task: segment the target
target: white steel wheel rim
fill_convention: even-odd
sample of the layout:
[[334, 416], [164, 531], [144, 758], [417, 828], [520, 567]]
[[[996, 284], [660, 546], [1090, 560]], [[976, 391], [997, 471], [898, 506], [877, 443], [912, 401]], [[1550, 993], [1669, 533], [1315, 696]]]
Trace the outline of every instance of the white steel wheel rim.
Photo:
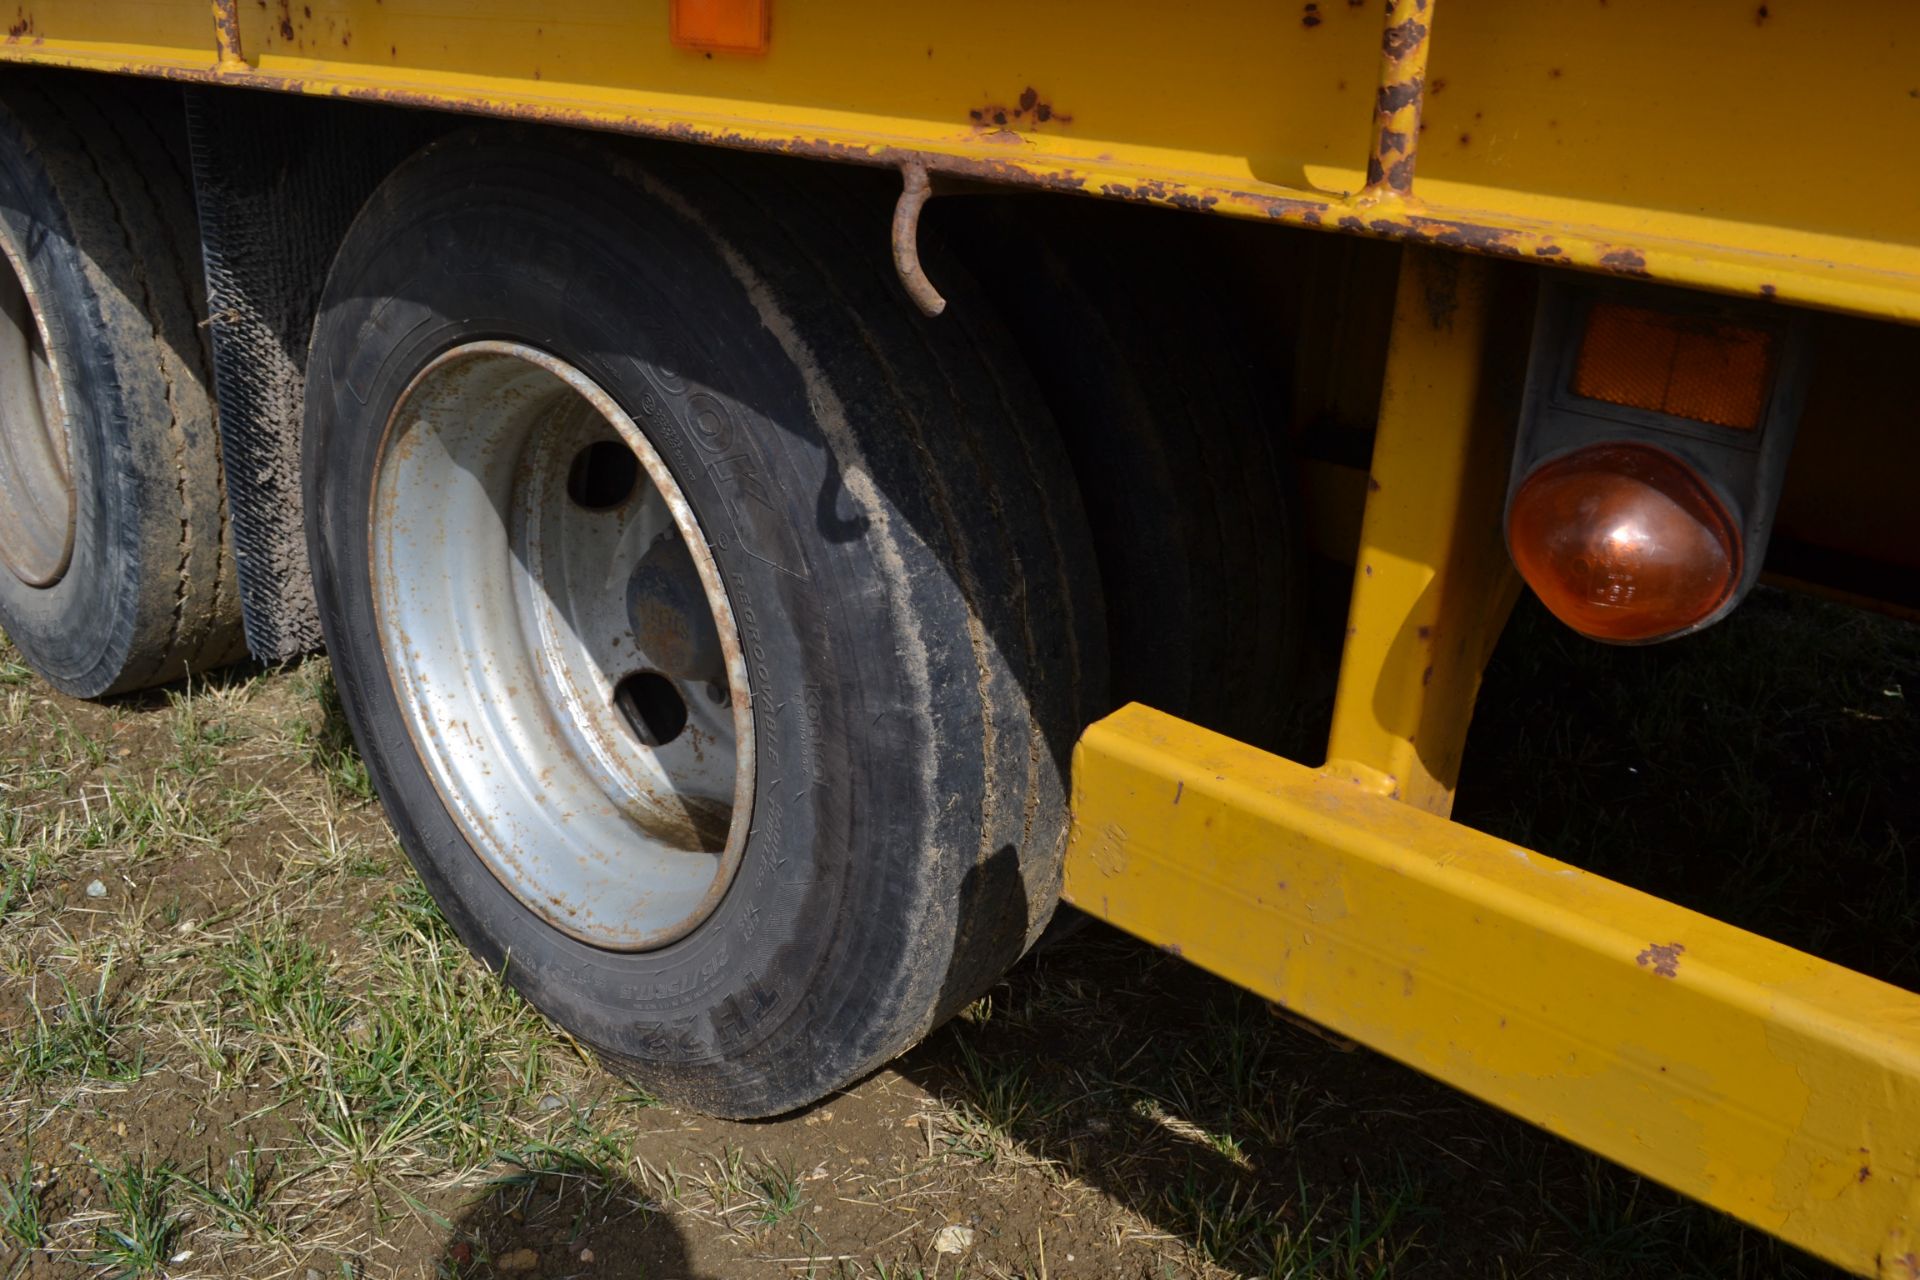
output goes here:
[[71, 446], [62, 385], [34, 294], [11, 243], [0, 239], [0, 385], [0, 563], [28, 587], [45, 588], [59, 583], [70, 565], [77, 527], [77, 505], [71, 473]]
[[370, 568], [376, 631], [403, 720], [440, 797], [494, 877], [543, 920], [585, 943], [622, 952], [656, 947], [686, 935], [712, 912], [737, 869], [750, 821], [755, 745], [746, 664], [723, 581], [697, 520], [662, 458], [627, 414], [582, 372], [546, 353], [515, 343], [483, 341], [451, 349], [423, 369], [403, 392], [386, 426], [375, 466], [370, 523]]

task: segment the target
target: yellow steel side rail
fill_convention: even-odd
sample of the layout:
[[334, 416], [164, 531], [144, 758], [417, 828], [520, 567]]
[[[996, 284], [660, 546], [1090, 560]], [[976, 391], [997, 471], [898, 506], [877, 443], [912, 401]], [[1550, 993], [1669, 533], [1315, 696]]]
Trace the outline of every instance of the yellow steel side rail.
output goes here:
[[1217, 0], [1205, 5], [902, 5], [886, 0], [775, 4], [770, 50], [757, 59], [672, 47], [663, 0], [23, 0], [0, 54], [12, 60], [429, 107], [962, 175], [1382, 237], [1920, 322], [1920, 168], [1902, 161], [1920, 145], [1920, 88], [1897, 34], [1909, 24], [1895, 0], [1763, 8], [1624, 1], [1560, 7], [1517, 0], [1391, 4], [1384, 36], [1376, 6]]
[[1920, 1278], [1920, 997], [1855, 973], [1135, 704], [1090, 727], [1074, 752], [1074, 821], [1064, 882], [1067, 901], [1345, 1035], [1858, 1273], [1905, 1280]]

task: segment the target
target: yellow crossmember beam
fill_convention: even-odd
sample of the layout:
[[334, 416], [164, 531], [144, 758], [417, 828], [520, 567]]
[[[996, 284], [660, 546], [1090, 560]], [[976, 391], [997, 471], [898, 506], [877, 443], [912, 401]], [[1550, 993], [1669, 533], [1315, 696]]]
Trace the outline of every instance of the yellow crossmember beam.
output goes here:
[[1090, 727], [1077, 747], [1065, 895], [1074, 905], [1379, 1051], [1862, 1275], [1920, 1280], [1920, 997], [1135, 704]]

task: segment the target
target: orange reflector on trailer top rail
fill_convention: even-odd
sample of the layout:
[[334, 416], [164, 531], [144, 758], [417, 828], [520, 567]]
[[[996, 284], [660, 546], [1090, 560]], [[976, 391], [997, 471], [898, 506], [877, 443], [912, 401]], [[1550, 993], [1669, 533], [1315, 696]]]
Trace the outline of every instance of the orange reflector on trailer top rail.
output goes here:
[[1604, 302], [1590, 308], [1573, 378], [1573, 392], [1583, 397], [1720, 426], [1751, 430], [1759, 425], [1766, 409], [1775, 359], [1775, 335], [1767, 330], [1690, 315]]
[[1539, 465], [1518, 486], [1508, 512], [1508, 545], [1521, 574], [1551, 612], [1568, 625], [1592, 638], [1620, 642], [1648, 641], [1672, 635], [1709, 620], [1726, 604], [1742, 576], [1741, 540], [1736, 524], [1704, 481], [1672, 455], [1647, 445], [1614, 442], [1585, 447]]
[[743, 54], [764, 54], [770, 45], [770, 0], [670, 0], [670, 38], [675, 45], [704, 51]]

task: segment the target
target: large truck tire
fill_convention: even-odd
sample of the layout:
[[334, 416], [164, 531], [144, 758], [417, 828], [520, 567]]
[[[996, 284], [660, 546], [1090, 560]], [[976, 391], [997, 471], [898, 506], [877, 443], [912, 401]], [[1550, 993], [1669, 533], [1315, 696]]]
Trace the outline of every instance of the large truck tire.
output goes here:
[[204, 333], [204, 287], [177, 94], [170, 87], [121, 84], [66, 76], [10, 76], [0, 83], [0, 434], [0, 624], [31, 666], [60, 690], [80, 698], [122, 693], [218, 667], [244, 655], [239, 596], [227, 537], [225, 500]]
[[1297, 674], [1305, 615], [1303, 562], [1284, 456], [1284, 381], [1246, 338], [1256, 326], [1240, 313], [1225, 259], [1165, 225], [1169, 214], [1039, 197], [936, 201], [930, 216], [950, 232], [1023, 350], [1034, 354], [1033, 370], [1068, 448], [1092, 528], [1105, 590], [1114, 695], [1118, 702], [1139, 701], [1255, 745], [1277, 749], [1297, 707]]
[[1018, 355], [955, 266], [929, 245], [954, 308], [938, 322], [919, 317], [891, 275], [887, 190], [867, 173], [517, 131], [477, 130], [437, 142], [391, 175], [350, 230], [326, 283], [309, 366], [303, 459], [309, 539], [324, 629], [349, 719], [401, 842], [459, 934], [538, 1008], [661, 1097], [726, 1117], [765, 1117], [811, 1102], [898, 1054], [996, 979], [1043, 929], [1057, 899], [1072, 741], [1106, 698], [1097, 579], [1071, 472]]

